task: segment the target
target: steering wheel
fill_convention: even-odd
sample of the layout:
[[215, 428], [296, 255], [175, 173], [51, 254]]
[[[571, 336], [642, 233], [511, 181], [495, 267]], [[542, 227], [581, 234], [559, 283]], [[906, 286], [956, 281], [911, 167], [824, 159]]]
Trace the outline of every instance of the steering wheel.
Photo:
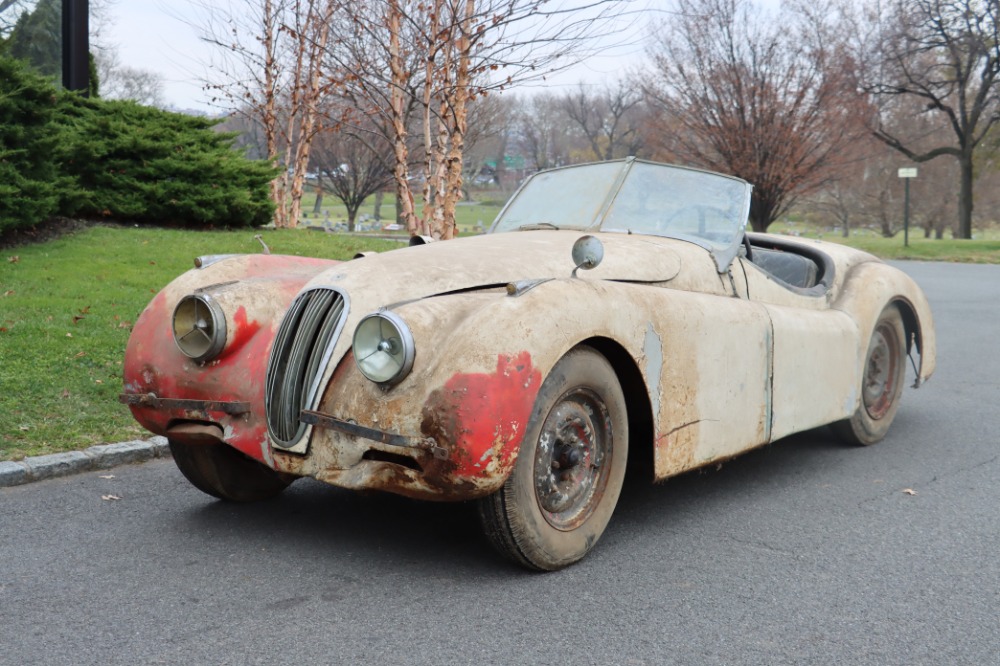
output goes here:
[[745, 232], [742, 239], [742, 242], [746, 252], [746, 259], [752, 262], [752, 252], [750, 240], [747, 234]]
[[697, 233], [699, 236], [706, 237], [707, 230], [706, 219], [706, 212], [710, 212], [721, 218], [725, 218], [727, 214], [724, 210], [715, 206], [703, 204], [689, 204], [675, 211], [666, 218], [662, 224], [663, 230], [668, 230], [672, 228], [677, 220], [678, 221], [690, 223], [697, 219]]

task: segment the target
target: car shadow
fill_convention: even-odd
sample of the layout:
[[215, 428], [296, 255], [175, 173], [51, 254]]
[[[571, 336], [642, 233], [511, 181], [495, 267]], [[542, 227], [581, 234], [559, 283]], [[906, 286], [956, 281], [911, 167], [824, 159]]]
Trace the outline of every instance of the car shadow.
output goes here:
[[[423, 502], [385, 493], [348, 491], [310, 479], [300, 479], [274, 500], [246, 504], [218, 501], [189, 488], [201, 498], [177, 517], [184, 532], [199, 532], [215, 541], [228, 539], [234, 548], [246, 541], [272, 553], [272, 558], [317, 558], [361, 557], [375, 566], [406, 564], [416, 571], [438, 568], [443, 562], [474, 575], [506, 575], [521, 570], [495, 553], [481, 533], [475, 502]], [[791, 436], [733, 459], [674, 477], [662, 483], [652, 483], [651, 470], [631, 469], [604, 541], [641, 538], [641, 529], [668, 529], [673, 520], [713, 508], [723, 510], [749, 493], [786, 483], [791, 475], [806, 473], [824, 474], [843, 454], [844, 446], [825, 428]]]

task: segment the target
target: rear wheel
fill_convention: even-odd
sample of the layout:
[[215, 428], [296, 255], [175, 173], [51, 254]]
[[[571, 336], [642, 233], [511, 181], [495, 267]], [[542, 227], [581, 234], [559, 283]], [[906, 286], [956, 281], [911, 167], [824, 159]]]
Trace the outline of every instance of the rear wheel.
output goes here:
[[528, 568], [540, 570], [556, 570], [578, 561], [592, 548], [607, 526], [622, 488], [627, 460], [628, 434], [624, 395], [609, 361], [591, 348], [581, 347], [571, 351], [556, 364], [539, 391], [514, 469], [501, 491], [479, 501], [479, 511], [484, 531], [496, 549], [505, 556]]
[[886, 435], [898, 408], [904, 384], [906, 355], [905, 330], [898, 306], [890, 305], [881, 314], [875, 326], [867, 351], [861, 388], [861, 399], [859, 407], [851, 418], [832, 424], [832, 429], [840, 438], [849, 443], [861, 445], [869, 445], [878, 442]]
[[247, 456], [228, 445], [218, 442], [204, 442], [192, 443], [170, 440], [169, 444], [174, 461], [183, 475], [198, 489], [220, 499], [238, 502], [248, 502], [269, 499], [279, 494], [293, 481], [295, 477], [277, 472], [262, 463]]

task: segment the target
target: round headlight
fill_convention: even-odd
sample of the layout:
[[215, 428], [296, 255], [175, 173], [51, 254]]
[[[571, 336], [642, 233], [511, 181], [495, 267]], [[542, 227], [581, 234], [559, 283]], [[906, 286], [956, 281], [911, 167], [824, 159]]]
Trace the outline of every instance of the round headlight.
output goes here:
[[415, 353], [413, 338], [405, 322], [396, 314], [388, 311], [370, 314], [364, 317], [356, 328], [353, 339], [353, 352], [358, 368], [365, 377], [374, 382], [386, 385], [394, 384], [402, 380], [411, 370]]
[[204, 362], [218, 355], [226, 344], [226, 321], [221, 309], [217, 303], [205, 294], [184, 296], [175, 308], [172, 321], [173, 335], [179, 350], [187, 356], [199, 362]]

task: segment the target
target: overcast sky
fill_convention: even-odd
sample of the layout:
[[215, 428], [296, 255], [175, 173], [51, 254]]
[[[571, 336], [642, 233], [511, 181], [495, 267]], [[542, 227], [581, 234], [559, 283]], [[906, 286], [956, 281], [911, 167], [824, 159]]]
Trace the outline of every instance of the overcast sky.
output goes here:
[[[163, 77], [165, 103], [178, 109], [210, 110], [208, 99], [198, 80], [205, 77], [205, 65], [211, 57], [211, 48], [200, 41], [198, 31], [183, 20], [196, 14], [186, 0], [178, 0], [168, 3], [158, 0], [113, 0], [107, 9], [108, 23], [103, 28], [98, 42], [116, 47], [121, 64], [156, 72]], [[605, 56], [594, 58], [547, 80], [545, 89], [567, 90], [582, 81], [591, 84], [601, 84], [621, 75], [626, 67], [642, 62], [642, 49], [639, 43], [642, 30], [640, 26], [634, 30], [630, 45], [619, 46]], [[227, 0], [221, 0], [220, 4], [228, 6]]]

